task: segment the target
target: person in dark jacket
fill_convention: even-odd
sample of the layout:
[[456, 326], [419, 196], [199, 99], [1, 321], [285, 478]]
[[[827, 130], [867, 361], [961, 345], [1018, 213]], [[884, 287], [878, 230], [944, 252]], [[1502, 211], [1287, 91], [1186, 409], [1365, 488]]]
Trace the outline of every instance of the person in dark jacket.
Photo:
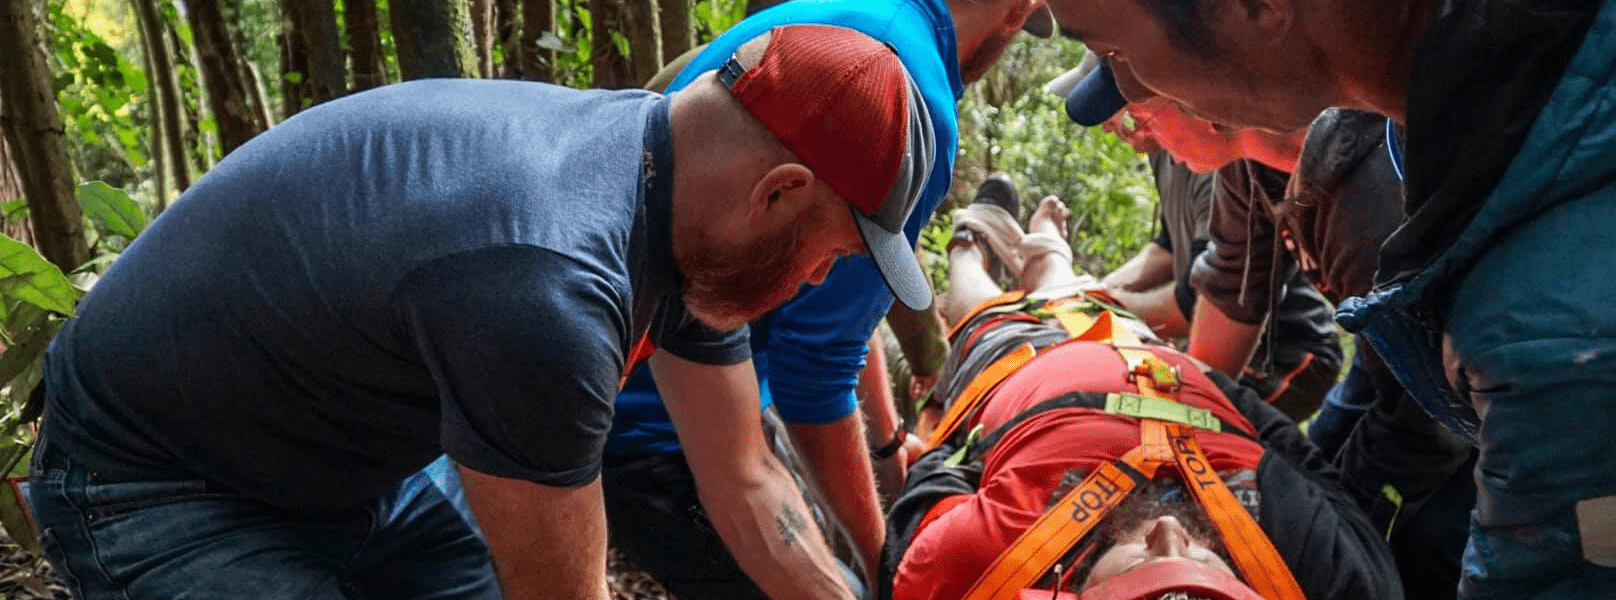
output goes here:
[[[1219, 169], [1210, 220], [1210, 249], [1195, 258], [1194, 287], [1205, 291], [1201, 314], [1232, 315], [1236, 323], [1262, 323], [1283, 314], [1292, 283], [1281, 283], [1284, 272], [1313, 283], [1334, 302], [1369, 291], [1379, 244], [1402, 220], [1396, 179], [1383, 142], [1384, 118], [1360, 111], [1326, 110], [1306, 131], [1305, 145], [1290, 154], [1289, 173], [1255, 160], [1233, 162]], [[1473, 489], [1463, 477], [1475, 452], [1421, 411], [1366, 343], [1362, 345], [1344, 382], [1332, 390], [1308, 434], [1342, 469], [1348, 487], [1380, 526], [1388, 530], [1409, 592], [1422, 599], [1452, 596], [1466, 531], [1465, 514], [1473, 500]], [[1102, 73], [1088, 77], [1068, 95], [1069, 115], [1095, 114], [1120, 96]], [[1117, 114], [1140, 112], [1133, 121], [1145, 123], [1122, 133], [1135, 137], [1174, 124], [1179, 129], [1213, 129], [1202, 120], [1184, 116], [1175, 109], [1139, 112], [1130, 105]], [[1220, 330], [1214, 339], [1223, 346], [1247, 343]], [[1116, 116], [1106, 122], [1108, 130], [1117, 130]], [[1147, 106], [1166, 102], [1154, 97]], [[1369, 420], [1360, 419], [1373, 406]]]
[[1604, 597], [1616, 580], [1616, 470], [1601, 447], [1616, 431], [1610, 373], [1616, 372], [1616, 304], [1610, 303], [1609, 264], [1616, 259], [1616, 242], [1608, 235], [1616, 202], [1616, 104], [1609, 100], [1616, 91], [1616, 0], [1405, 0], [1236, 3], [1232, 0], [1182, 0], [1169, 2], [1059, 0], [1052, 7], [1061, 28], [1112, 59], [1123, 93], [1136, 100], [1161, 94], [1220, 122], [1281, 130], [1299, 127], [1333, 105], [1386, 115], [1393, 162], [1403, 172], [1406, 221], [1382, 244], [1371, 294], [1343, 302], [1340, 320], [1349, 330], [1360, 331], [1421, 406], [1445, 426], [1479, 447], [1474, 477], [1478, 490], [1459, 594], [1470, 599]]

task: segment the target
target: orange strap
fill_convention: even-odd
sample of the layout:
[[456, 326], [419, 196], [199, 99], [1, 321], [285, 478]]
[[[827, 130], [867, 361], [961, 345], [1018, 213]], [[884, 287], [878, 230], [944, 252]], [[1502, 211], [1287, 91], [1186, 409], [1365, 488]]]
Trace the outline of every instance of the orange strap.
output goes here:
[[944, 441], [976, 412], [986, 397], [987, 392], [1033, 358], [1036, 354], [1036, 350], [1031, 344], [1023, 343], [1010, 353], [991, 364], [969, 383], [945, 414], [926, 442], [925, 450], [929, 451]]
[[631, 348], [621, 375], [618, 388], [620, 392], [635, 368], [654, 353], [655, 347], [651, 341], [649, 335], [643, 335]]
[[1009, 598], [1035, 581], [1046, 572], [1074, 545], [1100, 522], [1107, 513], [1124, 499], [1141, 483], [1150, 479], [1161, 462], [1147, 459], [1145, 448], [1137, 447], [1115, 462], [1102, 464], [1047, 511], [1001, 553], [964, 596], [962, 600], [989, 600]]
[[977, 305], [963, 317], [952, 325], [948, 334], [948, 339], [953, 340], [965, 325], [984, 312], [990, 309], [1019, 302], [1025, 298], [1026, 292], [1017, 290], [1008, 292], [989, 299]]
[[[1301, 588], [1270, 540], [1214, 470], [1201, 449], [1193, 426], [1146, 418], [1141, 420], [1141, 444], [1114, 461], [1102, 464], [1023, 533], [1001, 553], [964, 596], [964, 600], [995, 600], [1009, 598], [1041, 577], [1140, 483], [1150, 480], [1161, 465], [1176, 464], [1185, 485], [1219, 531], [1236, 566], [1261, 596], [1268, 600], [1306, 600]], [[1175, 401], [1179, 383], [1178, 370], [1143, 347], [1118, 347], [1129, 367], [1129, 376], [1143, 395]]]
[[1218, 530], [1232, 559], [1254, 589], [1266, 600], [1305, 600], [1304, 593], [1269, 538], [1212, 468], [1191, 430], [1175, 424], [1181, 431], [1173, 437], [1173, 451], [1186, 486]]

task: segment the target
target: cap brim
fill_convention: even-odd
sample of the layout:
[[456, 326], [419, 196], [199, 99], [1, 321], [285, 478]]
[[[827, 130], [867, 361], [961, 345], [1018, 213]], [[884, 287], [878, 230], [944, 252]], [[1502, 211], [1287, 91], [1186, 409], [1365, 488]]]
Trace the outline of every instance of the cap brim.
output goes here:
[[1101, 60], [1100, 67], [1089, 73], [1067, 96], [1065, 104], [1067, 113], [1070, 119], [1083, 126], [1095, 126], [1101, 124], [1121, 110], [1128, 102], [1118, 88], [1114, 74], [1108, 61]]
[[854, 209], [852, 214], [870, 254], [887, 286], [899, 302], [909, 309], [919, 311], [927, 308], [933, 303], [929, 281], [917, 262], [914, 251], [907, 238], [901, 231], [894, 233], [860, 214]]

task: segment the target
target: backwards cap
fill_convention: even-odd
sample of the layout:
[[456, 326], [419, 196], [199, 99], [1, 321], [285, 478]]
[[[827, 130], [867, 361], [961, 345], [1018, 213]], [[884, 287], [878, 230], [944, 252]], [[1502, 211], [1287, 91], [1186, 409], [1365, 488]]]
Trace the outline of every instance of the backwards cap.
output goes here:
[[1066, 112], [1070, 119], [1083, 126], [1093, 126], [1101, 124], [1121, 110], [1128, 102], [1119, 89], [1110, 61], [1090, 51], [1079, 66], [1063, 74], [1045, 86], [1045, 90], [1064, 97]]
[[775, 28], [760, 63], [747, 69], [733, 56], [719, 69], [718, 78], [741, 104], [837, 194], [851, 204], [855, 221], [885, 282], [897, 299], [912, 310], [924, 309], [931, 304], [930, 286], [902, 229], [926, 187], [936, 153], [930, 117], [918, 89], [891, 48], [855, 30], [823, 25], [795, 25]]

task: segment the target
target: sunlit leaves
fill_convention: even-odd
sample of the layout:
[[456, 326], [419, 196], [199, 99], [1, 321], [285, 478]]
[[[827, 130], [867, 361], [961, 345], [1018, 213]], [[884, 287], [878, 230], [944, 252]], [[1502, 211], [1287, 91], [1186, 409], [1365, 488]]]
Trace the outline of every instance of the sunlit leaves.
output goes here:
[[76, 194], [82, 208], [103, 234], [120, 236], [131, 240], [139, 234], [148, 223], [148, 219], [138, 204], [125, 192], [100, 181], [94, 181], [79, 185]]

